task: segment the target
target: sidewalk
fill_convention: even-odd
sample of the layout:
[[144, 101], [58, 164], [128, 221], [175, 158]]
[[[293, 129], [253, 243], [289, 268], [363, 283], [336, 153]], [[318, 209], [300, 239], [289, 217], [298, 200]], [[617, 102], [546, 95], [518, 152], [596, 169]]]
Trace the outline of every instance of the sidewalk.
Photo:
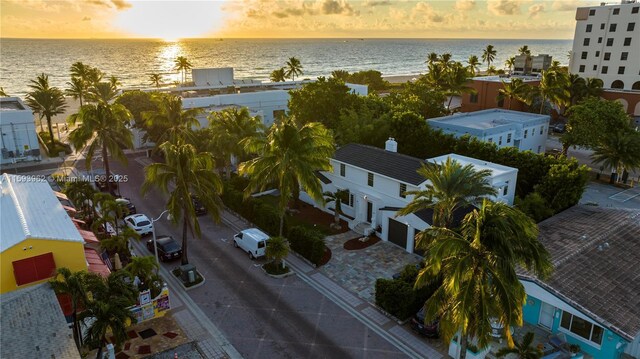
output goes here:
[[[444, 358], [444, 355], [432, 347], [423, 339], [415, 335], [408, 329], [385, 315], [372, 304], [363, 300], [340, 285], [296, 255], [290, 254], [287, 259], [287, 264], [295, 271], [297, 276], [350, 314], [410, 357], [435, 359]], [[230, 227], [238, 231], [251, 227], [250, 222], [226, 210], [221, 213], [221, 220]]]

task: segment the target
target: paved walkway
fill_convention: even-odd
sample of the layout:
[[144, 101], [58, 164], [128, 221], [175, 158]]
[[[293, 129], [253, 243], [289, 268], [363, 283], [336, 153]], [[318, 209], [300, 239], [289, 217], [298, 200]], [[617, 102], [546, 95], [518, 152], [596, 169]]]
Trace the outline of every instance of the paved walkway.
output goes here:
[[[317, 290], [372, 330], [412, 358], [422, 358], [437, 359], [446, 357], [424, 339], [416, 335], [406, 326], [400, 325], [377, 309], [373, 304], [353, 293], [343, 285], [324, 273], [324, 269], [317, 269], [296, 255], [292, 254], [287, 258], [287, 265], [293, 269], [299, 278]], [[221, 215], [222, 221], [237, 231], [248, 228], [252, 225], [244, 219], [228, 211], [224, 211]], [[377, 245], [386, 243], [381, 242], [368, 248], [371, 248], [375, 254], [371, 260], [364, 260], [364, 255], [360, 255], [364, 267], [370, 266], [375, 267], [374, 262], [380, 267], [386, 266], [386, 259], [381, 266], [381, 261], [376, 262], [375, 258], [380, 257], [391, 248]], [[341, 241], [346, 241], [349, 236], [343, 233], [344, 237], [330, 239], [327, 244], [331, 242], [335, 245]], [[338, 275], [338, 268], [346, 268], [337, 265], [338, 259], [332, 256], [331, 262], [335, 262], [333, 271], [334, 275]], [[347, 254], [336, 251], [342, 260], [350, 261]], [[356, 289], [362, 284], [354, 284]], [[353, 269], [353, 273], [361, 269]], [[372, 249], [376, 246], [380, 249]], [[384, 271], [385, 273], [393, 271]]]
[[406, 265], [420, 262], [420, 257], [409, 253], [392, 243], [381, 241], [367, 248], [358, 250], [345, 250], [342, 245], [350, 239], [362, 237], [353, 231], [350, 231], [332, 236], [326, 237], [325, 242], [332, 252], [332, 258], [330, 262], [321, 267], [320, 271], [337, 283], [370, 303], [375, 303], [375, 283], [378, 278], [386, 278], [391, 279], [393, 275], [401, 271]]

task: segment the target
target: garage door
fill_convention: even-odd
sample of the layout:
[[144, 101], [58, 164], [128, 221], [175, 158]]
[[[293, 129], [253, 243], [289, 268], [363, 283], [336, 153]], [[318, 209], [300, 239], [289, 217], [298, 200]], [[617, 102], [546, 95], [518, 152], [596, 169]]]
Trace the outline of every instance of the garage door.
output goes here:
[[388, 240], [392, 243], [396, 244], [404, 249], [406, 248], [407, 240], [407, 225], [393, 219], [389, 218], [389, 223]]

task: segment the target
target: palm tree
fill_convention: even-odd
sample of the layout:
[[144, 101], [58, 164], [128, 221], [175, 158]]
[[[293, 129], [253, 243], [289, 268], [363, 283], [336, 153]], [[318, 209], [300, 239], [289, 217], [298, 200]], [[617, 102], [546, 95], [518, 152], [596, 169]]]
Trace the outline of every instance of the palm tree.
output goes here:
[[640, 167], [640, 134], [632, 130], [619, 130], [605, 135], [601, 143], [595, 148], [591, 157], [594, 163], [598, 164], [602, 164], [605, 168], [609, 168], [617, 174], [614, 179], [620, 181], [623, 171], [632, 171]]
[[290, 251], [289, 243], [287, 239], [281, 236], [277, 236], [275, 237], [271, 237], [267, 242], [265, 250], [265, 256], [268, 258], [273, 260], [276, 266], [280, 266], [285, 267], [284, 258], [286, 258]]
[[604, 85], [602, 80], [598, 78], [587, 78], [585, 81], [585, 91], [584, 98], [589, 97], [600, 97], [603, 91], [603, 87]]
[[469, 86], [469, 81], [471, 77], [469, 70], [460, 63], [458, 62], [449, 65], [446, 70], [445, 81], [444, 94], [450, 98], [447, 105], [447, 110], [451, 112], [450, 108], [453, 97], [462, 95], [464, 93], [475, 93], [476, 91], [473, 87]]
[[9, 97], [9, 96], [4, 90], [1, 86], [0, 88], [0, 97]]
[[504, 100], [509, 98], [509, 102], [508, 109], [511, 110], [512, 108], [512, 104], [514, 99], [519, 100], [525, 98], [525, 85], [522, 79], [518, 78], [511, 78], [511, 82], [506, 82], [502, 81], [503, 87], [498, 90], [499, 93], [495, 100], [499, 102]]
[[252, 117], [246, 107], [240, 109], [231, 108], [218, 112], [212, 112], [209, 118], [209, 128], [211, 131], [211, 143], [215, 144], [217, 151], [223, 158], [223, 165], [226, 170], [226, 176], [228, 180], [231, 175], [232, 162], [234, 157], [241, 162], [246, 159], [246, 155], [244, 144], [250, 138], [254, 138], [263, 137], [266, 128], [262, 123], [260, 117]]
[[508, 69], [509, 73], [511, 74], [513, 67], [514, 69], [515, 63], [515, 57], [510, 57], [505, 61], [505, 65]]
[[152, 73], [149, 78], [151, 85], [156, 86], [154, 87], [159, 88], [162, 84], [162, 75], [158, 73]]
[[134, 257], [131, 261], [125, 268], [132, 276], [137, 276], [142, 280], [150, 278], [152, 274], [156, 274], [159, 269], [159, 266], [154, 256], [145, 256], [143, 257]]
[[[131, 114], [123, 105], [116, 103], [111, 104], [99, 102], [101, 103], [84, 105], [80, 108], [79, 112], [70, 116], [68, 121], [72, 125], [81, 122], [74, 130], [70, 132], [68, 138], [77, 150], [81, 149], [90, 142], [86, 156], [86, 169], [90, 168], [93, 157], [97, 151], [101, 151], [104, 168], [107, 179], [111, 178], [111, 173], [109, 165], [109, 154], [127, 164], [127, 159], [123, 151], [123, 147], [130, 148], [133, 146], [133, 135], [128, 125], [132, 118]], [[111, 188], [111, 181], [107, 181], [107, 186], [110, 191]]]
[[545, 71], [542, 71], [539, 85], [533, 89], [536, 91], [532, 94], [539, 96], [541, 102], [539, 114], [542, 114], [547, 100], [554, 104], [559, 105], [567, 102], [570, 96], [569, 92], [563, 84], [566, 82], [564, 75], [554, 71], [549, 70]]
[[331, 226], [339, 229], [341, 228], [340, 221], [340, 215], [342, 212], [341, 206], [343, 198], [349, 193], [348, 190], [339, 189], [334, 192], [324, 192], [323, 195], [326, 202], [335, 202], [334, 207], [334, 222]]
[[85, 276], [86, 272], [81, 271], [73, 272], [64, 266], [55, 270], [54, 278], [49, 281], [56, 294], [61, 295], [67, 295], [71, 301], [72, 311], [73, 335], [74, 340], [78, 348], [82, 346], [80, 328], [77, 314], [79, 306], [87, 303], [87, 292], [85, 286]]
[[105, 250], [109, 251], [111, 253], [118, 253], [122, 255], [130, 256], [129, 243], [131, 239], [139, 239], [139, 235], [132, 229], [128, 227], [124, 227], [119, 233], [100, 240], [100, 247]]
[[[211, 153], [197, 153], [195, 147], [189, 144], [166, 142], [159, 146], [164, 155], [166, 162], [151, 164], [145, 168], [145, 181], [142, 186], [142, 194], [146, 193], [153, 187], [157, 187], [165, 194], [170, 193], [166, 208], [168, 209], [174, 223], [182, 222], [182, 264], [188, 264], [188, 241], [187, 232], [189, 228], [195, 236], [200, 237], [201, 233], [198, 218], [195, 214], [195, 210], [192, 199], [192, 195], [197, 196], [203, 205], [216, 221], [219, 217], [219, 211], [222, 206], [220, 196], [223, 187], [219, 176], [215, 172], [215, 164]], [[168, 187], [172, 186], [171, 192]]]
[[72, 79], [73, 77], [78, 78], [82, 80], [83, 81], [87, 81], [92, 68], [90, 66], [86, 65], [81, 62], [76, 62], [71, 65], [70, 71]]
[[426, 74], [421, 78], [431, 87], [435, 90], [441, 90], [447, 86], [447, 70], [444, 65], [438, 62], [428, 64], [428, 70]]
[[156, 111], [143, 112], [142, 116], [150, 130], [150, 135], [152, 135], [152, 140], [158, 145], [166, 141], [170, 141], [176, 143], [180, 140], [185, 140], [190, 141], [193, 137], [193, 128], [201, 126], [197, 116], [201, 114], [203, 110], [199, 108], [183, 109], [182, 100], [179, 96], [172, 96], [164, 97], [156, 97], [152, 100], [156, 103], [158, 110]]
[[432, 52], [427, 55], [427, 59], [425, 62], [429, 65], [433, 64], [439, 61], [439, 56], [437, 53], [433, 52]]
[[341, 80], [345, 82], [348, 81], [348, 80], [350, 76], [349, 72], [345, 70], [335, 70], [331, 72], [331, 77]]
[[473, 77], [479, 71], [479, 67], [480, 63], [478, 57], [475, 55], [471, 55], [467, 61], [468, 65], [468, 67]]
[[113, 75], [109, 77], [109, 81], [108, 81], [112, 86], [112, 87], [117, 89], [118, 87], [122, 85], [120, 79]]
[[529, 46], [525, 45], [521, 47], [520, 47], [518, 51], [520, 55], [531, 55], [531, 50], [527, 47]]
[[240, 174], [248, 176], [249, 180], [246, 196], [250, 195], [252, 191], [265, 189], [275, 183], [280, 192], [279, 199], [280, 222], [279, 235], [283, 234], [284, 217], [287, 205], [292, 196], [297, 197], [301, 188], [313, 199], [318, 202], [324, 202], [322, 187], [315, 171], [328, 170], [332, 167], [329, 161], [335, 150], [332, 134], [322, 124], [315, 122], [304, 124], [298, 123], [294, 117], [285, 117], [280, 121], [272, 126], [265, 141], [255, 139], [247, 141], [247, 151], [259, 154], [256, 158], [240, 164], [239, 169]]
[[32, 90], [27, 95], [26, 103], [30, 107], [34, 114], [38, 114], [41, 122], [44, 117], [47, 122], [50, 138], [51, 151], [55, 148], [55, 139], [52, 127], [52, 117], [64, 113], [67, 107], [63, 92], [56, 87], [50, 87], [48, 75], [43, 73], [34, 80], [31, 80], [29, 86]]
[[86, 73], [86, 78], [87, 84], [89, 87], [94, 86], [101, 82], [104, 76], [103, 72], [97, 68], [87, 66]]
[[502, 348], [496, 353], [496, 357], [500, 358], [508, 355], [509, 354], [516, 354], [518, 359], [538, 359], [543, 356], [543, 352], [539, 348], [535, 348], [531, 345], [533, 342], [534, 336], [534, 332], [527, 332], [523, 338], [521, 342], [514, 342], [515, 346], [512, 348], [506, 347]]
[[488, 75], [494, 75], [498, 73], [498, 71], [495, 66], [492, 65], [487, 68], [486, 73]]
[[175, 65], [174, 69], [182, 72], [182, 82], [184, 83], [186, 80], [186, 71], [187, 71], [193, 67], [193, 65], [189, 62], [187, 58], [183, 56], [179, 56], [174, 60]]
[[550, 274], [552, 267], [549, 255], [537, 238], [538, 232], [535, 222], [518, 210], [500, 202], [494, 203], [485, 198], [480, 208], [466, 215], [458, 231], [435, 226], [427, 229], [417, 236], [419, 246], [425, 249], [425, 267], [420, 271], [414, 287], [419, 288], [433, 282], [435, 278], [442, 278], [442, 283], [425, 304], [425, 322], [440, 317], [439, 329], [444, 341], [450, 341], [457, 332], [460, 336], [460, 358], [465, 358], [468, 339], [475, 339], [480, 348], [486, 348], [491, 339], [491, 321], [495, 320], [504, 325], [508, 346], [514, 345], [509, 328], [513, 325], [521, 326], [523, 321], [522, 310], [526, 300], [526, 293], [514, 269], [519, 265], [543, 279]]
[[487, 68], [489, 69], [491, 65], [491, 64], [495, 59], [497, 52], [494, 48], [494, 46], [492, 45], [487, 45], [487, 46], [484, 50], [482, 56], [482, 61], [487, 63]]
[[303, 67], [300, 62], [300, 60], [294, 57], [290, 57], [286, 64], [286, 70], [285, 75], [295, 81], [295, 76], [299, 76], [303, 74], [303, 70], [302, 72]]
[[86, 84], [81, 78], [77, 77], [72, 77], [70, 82], [67, 82], [68, 87], [65, 91], [65, 94], [74, 98], [75, 99], [79, 99], [81, 107], [83, 104], [83, 100], [87, 92]]
[[444, 53], [440, 56], [439, 61], [441, 63], [447, 67], [452, 61], [452, 54], [450, 53]]
[[102, 354], [103, 348], [107, 342], [106, 337], [108, 332], [115, 338], [116, 346], [120, 346], [127, 338], [127, 334], [126, 329], [129, 323], [135, 323], [136, 319], [132, 312], [127, 308], [135, 303], [122, 298], [115, 297], [108, 300], [94, 300], [89, 302], [85, 311], [80, 314], [80, 320], [91, 319], [91, 323], [88, 327], [85, 337], [85, 341], [96, 344], [98, 348], [96, 359], [102, 358]]
[[270, 75], [270, 80], [273, 82], [284, 82], [286, 79], [286, 72], [284, 67], [281, 68], [273, 71], [272, 71]]
[[90, 87], [86, 98], [92, 102], [98, 103], [107, 104], [113, 101], [118, 95], [118, 90], [116, 86], [113, 82], [99, 82]]
[[95, 212], [93, 200], [96, 190], [90, 182], [86, 181], [75, 180], [66, 182], [63, 191], [71, 201], [82, 214], [84, 222], [90, 222], [95, 216]]
[[413, 200], [405, 207], [398, 212], [399, 215], [405, 215], [425, 209], [433, 209], [433, 226], [449, 228], [453, 223], [453, 214], [457, 209], [472, 205], [476, 205], [482, 197], [492, 196], [496, 194], [496, 190], [488, 183], [488, 178], [491, 174], [490, 170], [484, 170], [476, 171], [472, 164], [463, 165], [450, 157], [445, 162], [437, 164], [428, 164], [419, 169], [418, 173], [427, 180], [426, 189], [418, 191], [410, 191], [406, 194], [414, 196]]

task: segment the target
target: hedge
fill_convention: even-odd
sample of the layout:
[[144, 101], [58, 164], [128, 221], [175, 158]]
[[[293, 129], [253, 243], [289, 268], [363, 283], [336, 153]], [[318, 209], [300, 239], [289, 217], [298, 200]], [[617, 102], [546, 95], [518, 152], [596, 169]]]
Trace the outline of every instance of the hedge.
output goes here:
[[325, 249], [324, 234], [318, 230], [302, 226], [294, 226], [288, 231], [288, 235], [287, 237], [290, 243], [292, 249], [316, 265], [319, 265], [324, 255]]
[[375, 288], [375, 303], [384, 310], [401, 320], [407, 319], [417, 313], [424, 304], [441, 284], [439, 280], [434, 280], [432, 284], [422, 287], [417, 290], [413, 287], [418, 274], [418, 270], [415, 265], [406, 265], [398, 279], [387, 279], [381, 278], [376, 281]]

